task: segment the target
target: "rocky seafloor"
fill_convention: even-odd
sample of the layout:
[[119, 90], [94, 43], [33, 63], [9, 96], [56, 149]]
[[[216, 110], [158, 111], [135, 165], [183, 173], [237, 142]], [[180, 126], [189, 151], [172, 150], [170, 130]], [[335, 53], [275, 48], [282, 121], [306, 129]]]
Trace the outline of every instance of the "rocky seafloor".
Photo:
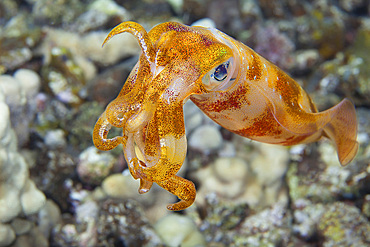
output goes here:
[[[354, 246], [370, 246], [370, 2], [365, 0], [315, 0], [311, 1], [279, 0], [273, 1], [259, 0], [202, 0], [93, 0], [89, 1], [67, 0], [0, 0], [0, 247], [63, 246]], [[258, 143], [231, 133], [214, 123], [189, 101], [184, 105], [186, 132], [188, 140], [188, 155], [180, 174], [195, 182], [198, 195], [193, 206], [181, 212], [170, 212], [164, 207], [177, 198], [155, 185], [148, 194], [139, 195], [137, 191], [139, 183], [130, 176], [120, 147], [108, 152], [98, 151], [93, 145], [91, 135], [94, 124], [108, 103], [117, 95], [140, 52], [136, 40], [128, 35], [121, 35], [101, 49], [101, 44], [111, 28], [125, 20], [135, 20], [148, 30], [153, 26], [164, 21], [177, 21], [188, 24], [212, 25], [248, 45], [291, 75], [307, 90], [320, 110], [327, 109], [346, 97], [354, 103], [357, 111], [359, 152], [353, 162], [344, 168], [340, 166], [333, 145], [325, 139], [313, 144], [284, 147]]]

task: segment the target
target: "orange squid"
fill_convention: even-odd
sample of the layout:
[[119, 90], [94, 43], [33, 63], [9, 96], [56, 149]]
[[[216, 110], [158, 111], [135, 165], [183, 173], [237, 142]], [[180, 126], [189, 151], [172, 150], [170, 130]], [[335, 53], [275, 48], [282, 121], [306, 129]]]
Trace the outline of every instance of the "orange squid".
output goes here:
[[[353, 104], [347, 99], [342, 100], [338, 105], [320, 113], [306, 92], [290, 77], [280, 69], [256, 53], [252, 49], [214, 28], [191, 27], [175, 22], [168, 22], [156, 26], [148, 32], [140, 25], [134, 22], [123, 22], [112, 30], [104, 41], [103, 45], [113, 36], [127, 31], [135, 36], [139, 43], [142, 51], [138, 61], [119, 94], [106, 108], [94, 127], [93, 140], [96, 147], [101, 150], [111, 150], [121, 143], [131, 175], [136, 179], [140, 179], [139, 193], [147, 193], [154, 182], [177, 197], [181, 200], [166, 207], [170, 210], [182, 210], [192, 205], [196, 196], [195, 186], [192, 182], [176, 175], [183, 163], [186, 155], [187, 145], [184, 122], [183, 105], [189, 98], [207, 115], [221, 126], [237, 134], [260, 142], [283, 145], [292, 145], [317, 141], [323, 136], [332, 140], [336, 148], [340, 163], [345, 166], [355, 157], [358, 148], [356, 112]], [[122, 128], [122, 135], [108, 138], [110, 127]], [[138, 158], [137, 152], [142, 153], [142, 159]]]

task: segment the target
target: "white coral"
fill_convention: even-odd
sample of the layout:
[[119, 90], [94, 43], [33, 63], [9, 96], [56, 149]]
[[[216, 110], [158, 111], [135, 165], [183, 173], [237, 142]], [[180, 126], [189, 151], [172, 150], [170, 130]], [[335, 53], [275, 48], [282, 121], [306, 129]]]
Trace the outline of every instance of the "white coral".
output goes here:
[[[27, 215], [38, 212], [45, 203], [45, 195], [37, 189], [33, 182], [29, 177], [28, 167], [26, 162], [22, 155], [18, 152], [17, 143], [17, 138], [11, 124], [9, 107], [5, 101], [17, 99], [21, 101], [26, 100], [26, 95], [30, 90], [34, 90], [38, 91], [38, 82], [34, 83], [32, 88], [31, 84], [35, 81], [30, 78], [37, 73], [30, 71], [23, 71], [22, 73], [18, 73], [18, 77], [25, 73], [30, 79], [30, 83], [26, 84], [22, 84], [17, 78], [8, 76], [0, 76], [0, 222], [2, 231], [0, 234], [0, 246], [6, 246], [11, 243], [14, 239], [9, 237], [13, 232], [11, 225], [7, 224], [20, 215]], [[17, 85], [9, 85], [9, 80], [13, 83], [17, 82]], [[14, 87], [20, 88], [14, 92]]]

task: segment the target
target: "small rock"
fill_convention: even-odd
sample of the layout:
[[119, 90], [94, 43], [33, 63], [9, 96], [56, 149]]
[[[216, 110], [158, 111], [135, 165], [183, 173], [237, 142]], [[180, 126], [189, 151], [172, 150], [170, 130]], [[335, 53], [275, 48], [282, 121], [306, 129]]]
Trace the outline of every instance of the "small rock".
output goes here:
[[212, 19], [208, 18], [205, 18], [198, 20], [192, 23], [191, 26], [199, 26], [209, 28], [216, 28], [216, 24]]
[[256, 46], [254, 48], [255, 51], [271, 62], [275, 64], [279, 67], [283, 69], [291, 69], [295, 63], [292, 53], [295, 49], [295, 45], [291, 39], [284, 33], [280, 31], [278, 27], [274, 24], [271, 24], [265, 27], [261, 25], [258, 27], [254, 38], [256, 42]]
[[214, 170], [217, 177], [222, 181], [228, 182], [232, 182], [237, 180], [241, 180], [246, 178], [248, 171], [248, 166], [246, 162], [242, 159], [238, 158], [221, 158], [217, 159], [214, 165]]
[[185, 216], [175, 214], [171, 214], [161, 219], [156, 223], [154, 228], [159, 235], [168, 246], [188, 246], [186, 247], [195, 246], [207, 246], [204, 238], [197, 228], [193, 221]]
[[7, 246], [8, 246], [15, 240], [15, 236], [16, 236], [14, 231], [13, 230], [9, 225], [3, 224], [0, 223], [0, 247]]
[[123, 20], [129, 19], [131, 17], [129, 12], [123, 7], [117, 4], [115, 1], [111, 0], [96, 0], [91, 4], [89, 5], [89, 9], [92, 10], [96, 10], [104, 13], [111, 16], [114, 15], [119, 16], [123, 18]]
[[226, 202], [220, 202], [216, 194], [212, 193], [206, 196], [206, 206], [202, 210], [197, 212], [202, 212], [200, 218], [202, 219], [196, 218], [193, 220], [197, 222], [198, 227], [205, 238], [207, 242], [207, 246], [221, 247], [222, 246], [247, 246], [245, 245], [237, 245], [232, 243], [233, 239], [239, 234], [240, 228], [241, 223], [245, 221], [246, 217], [250, 214], [250, 210], [248, 204], [244, 203], [238, 204], [233, 204]]
[[18, 146], [21, 146], [27, 142], [29, 138], [29, 128], [36, 112], [36, 102], [35, 98], [40, 86], [40, 80], [37, 74], [31, 70], [25, 69], [20, 69], [22, 70], [17, 70], [14, 76], [4, 75], [0, 75], [0, 91], [3, 92], [6, 104], [8, 104], [10, 111], [11, 124], [17, 134]]
[[48, 148], [55, 150], [56, 149], [64, 148], [67, 144], [64, 131], [61, 129], [57, 129], [55, 130], [48, 130], [46, 133], [44, 140], [45, 144], [49, 147]]
[[40, 86], [40, 77], [37, 73], [32, 70], [26, 69], [18, 69], [14, 74], [14, 78], [19, 81], [20, 85], [25, 92], [27, 96], [31, 96], [33, 97], [39, 92]]
[[116, 160], [111, 153], [105, 152], [100, 152], [97, 148], [93, 147], [89, 147], [84, 151], [80, 154], [77, 169], [79, 176], [83, 181], [92, 184], [100, 184], [104, 178], [108, 176]]
[[255, 144], [259, 147], [260, 153], [256, 158], [251, 161], [251, 167], [252, 171], [256, 174], [257, 178], [261, 185], [266, 185], [274, 183], [276, 180], [280, 180], [286, 172], [288, 165], [288, 160], [289, 156], [288, 149], [285, 147], [275, 145], [263, 144]]
[[[2, 119], [2, 121], [0, 121], [0, 145], [3, 145], [3, 138], [10, 132], [8, 131], [10, 128], [10, 120], [9, 122], [10, 114], [9, 109], [7, 105], [5, 103], [1, 102], [0, 103], [0, 119]], [[0, 167], [2, 166], [1, 164]]]
[[108, 34], [107, 32], [95, 31], [80, 35], [73, 32], [68, 32], [63, 30], [51, 29], [47, 29], [47, 35], [42, 46], [43, 55], [47, 58], [50, 58], [52, 47], [64, 47], [71, 51], [75, 58], [76, 57], [80, 56], [103, 65], [108, 65], [113, 64], [122, 59], [134, 55], [138, 55], [140, 52], [140, 48], [135, 38], [131, 35], [124, 35], [112, 38], [103, 48], [101, 48], [102, 42]]
[[17, 218], [11, 222], [11, 225], [16, 235], [22, 235], [27, 233], [31, 230], [32, 224], [31, 222], [23, 219]]
[[136, 181], [132, 178], [130, 174], [113, 174], [108, 177], [103, 181], [102, 186], [103, 189], [105, 193], [109, 196], [116, 198], [123, 198], [132, 197], [136, 195], [137, 193], [137, 189], [139, 185], [138, 181]]
[[295, 62], [296, 63], [295, 66], [298, 70], [303, 70], [303, 71], [311, 68], [317, 65], [320, 60], [320, 55], [318, 51], [314, 49], [308, 49], [310, 50], [297, 51]]
[[181, 14], [182, 12], [184, 1], [182, 0], [167, 0], [167, 1], [175, 11], [177, 14]]
[[369, 194], [365, 196], [365, 198], [362, 208], [362, 212], [366, 217], [370, 218], [370, 194]]
[[200, 188], [198, 191], [197, 204], [204, 204], [204, 199], [207, 195], [211, 193], [215, 193], [219, 196], [221, 200], [225, 199], [225, 201], [235, 200], [240, 201], [244, 201], [244, 199], [240, 197], [248, 187], [246, 185], [247, 181], [248, 169], [246, 162], [239, 158], [223, 158], [219, 158], [212, 164], [208, 166], [197, 171], [195, 175], [200, 183]]
[[19, 200], [19, 191], [15, 188], [14, 187], [7, 184], [1, 184], [0, 189], [0, 222], [7, 222], [11, 220], [17, 216], [20, 212], [21, 210], [21, 206]]
[[[27, 242], [31, 245], [29, 246], [45, 247], [49, 247], [49, 244], [48, 239], [43, 236], [38, 227], [33, 227], [30, 232], [28, 236], [28, 241]], [[26, 245], [21, 245], [15, 245], [15, 247], [23, 247]], [[28, 235], [22, 235], [21, 237], [27, 236]], [[18, 239], [17, 237], [17, 243], [18, 241], [19, 237]]]
[[3, 93], [5, 96], [5, 100], [8, 104], [17, 106], [22, 105], [24, 105], [26, 101], [25, 100], [24, 93], [18, 81], [13, 77], [9, 75], [1, 75], [0, 78], [0, 89]]
[[98, 204], [96, 202], [92, 201], [88, 201], [76, 207], [76, 222], [79, 223], [89, 222], [91, 220], [96, 220], [98, 216], [99, 210]]
[[309, 239], [313, 237], [316, 232], [315, 228], [325, 210], [324, 204], [318, 204], [312, 205], [308, 200], [300, 199], [295, 202], [294, 206], [298, 208], [294, 212], [294, 220], [295, 224], [293, 226], [293, 231], [301, 237], [305, 239]]
[[324, 241], [323, 246], [365, 246], [369, 244], [370, 240], [370, 224], [368, 220], [361, 214], [358, 208], [351, 206], [345, 204], [341, 202], [336, 202], [331, 205], [327, 205], [325, 210], [322, 215], [319, 219], [318, 227], [319, 235], [324, 237]]
[[285, 204], [277, 203], [272, 208], [261, 211], [254, 215], [248, 217], [240, 226], [240, 231], [238, 235], [234, 237], [234, 241], [235, 246], [262, 246], [260, 245], [269, 246], [275, 246], [279, 245], [284, 246], [288, 246], [288, 243], [291, 237], [291, 231], [290, 227], [291, 221], [291, 215], [287, 209]]
[[236, 155], [236, 151], [235, 146], [232, 142], [226, 141], [224, 141], [224, 145], [222, 149], [220, 149], [218, 153], [220, 157], [235, 157]]
[[329, 166], [338, 167], [340, 168], [340, 164], [337, 157], [337, 153], [335, 148], [330, 142], [324, 141], [326, 142], [320, 142], [319, 145], [320, 158]]
[[43, 234], [45, 238], [49, 239], [50, 235], [51, 232], [54, 226], [58, 224], [61, 220], [61, 211], [57, 204], [53, 201], [49, 199], [45, 202], [45, 206], [39, 211], [38, 217], [39, 221], [38, 222], [38, 226], [42, 234]]
[[323, 236], [321, 246], [367, 246], [370, 240], [370, 238], [367, 233], [370, 231], [370, 225], [368, 220], [363, 216], [358, 208], [341, 202], [336, 202], [328, 204], [320, 204], [322, 203], [313, 204], [309, 200], [300, 199], [295, 202], [294, 222], [293, 229], [299, 236], [305, 239], [315, 238], [315, 236]]
[[20, 199], [21, 199], [21, 203], [24, 215], [30, 215], [35, 213], [39, 211], [44, 205], [46, 200], [45, 196], [42, 192], [37, 189], [33, 181], [29, 180], [26, 184]]
[[243, 194], [239, 197], [246, 202], [247, 202], [250, 207], [254, 207], [260, 205], [260, 203], [264, 198], [263, 188], [261, 186], [255, 179], [250, 179], [246, 185], [245, 186], [245, 190]]
[[194, 131], [190, 137], [189, 142], [189, 147], [200, 151], [206, 154], [210, 153], [212, 151], [222, 147], [223, 141], [222, 136], [219, 130], [216, 126], [210, 125], [204, 125], [199, 127]]
[[137, 246], [150, 247], [163, 246], [162, 241], [148, 220], [139, 204], [132, 200], [128, 199], [123, 201], [115, 201], [109, 200], [105, 201], [101, 207], [99, 221], [97, 224], [97, 231], [98, 233], [91, 237], [97, 237], [99, 243], [95, 246]]

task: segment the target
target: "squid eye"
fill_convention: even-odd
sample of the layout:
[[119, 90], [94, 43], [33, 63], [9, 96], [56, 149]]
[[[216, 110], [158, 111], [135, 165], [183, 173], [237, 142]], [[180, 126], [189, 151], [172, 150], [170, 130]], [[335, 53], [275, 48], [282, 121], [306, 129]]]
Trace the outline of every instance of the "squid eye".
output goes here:
[[[234, 70], [233, 65], [233, 58], [230, 58], [230, 59], [223, 63], [218, 65], [208, 72], [202, 79], [203, 84], [206, 89], [209, 90], [214, 90], [218, 88], [218, 89], [222, 87], [229, 81]], [[228, 80], [226, 79], [229, 78]]]
[[214, 72], [211, 76], [212, 77], [217, 81], [222, 81], [226, 79], [228, 74], [228, 70], [230, 63], [230, 61], [228, 61], [220, 65], [216, 68]]

